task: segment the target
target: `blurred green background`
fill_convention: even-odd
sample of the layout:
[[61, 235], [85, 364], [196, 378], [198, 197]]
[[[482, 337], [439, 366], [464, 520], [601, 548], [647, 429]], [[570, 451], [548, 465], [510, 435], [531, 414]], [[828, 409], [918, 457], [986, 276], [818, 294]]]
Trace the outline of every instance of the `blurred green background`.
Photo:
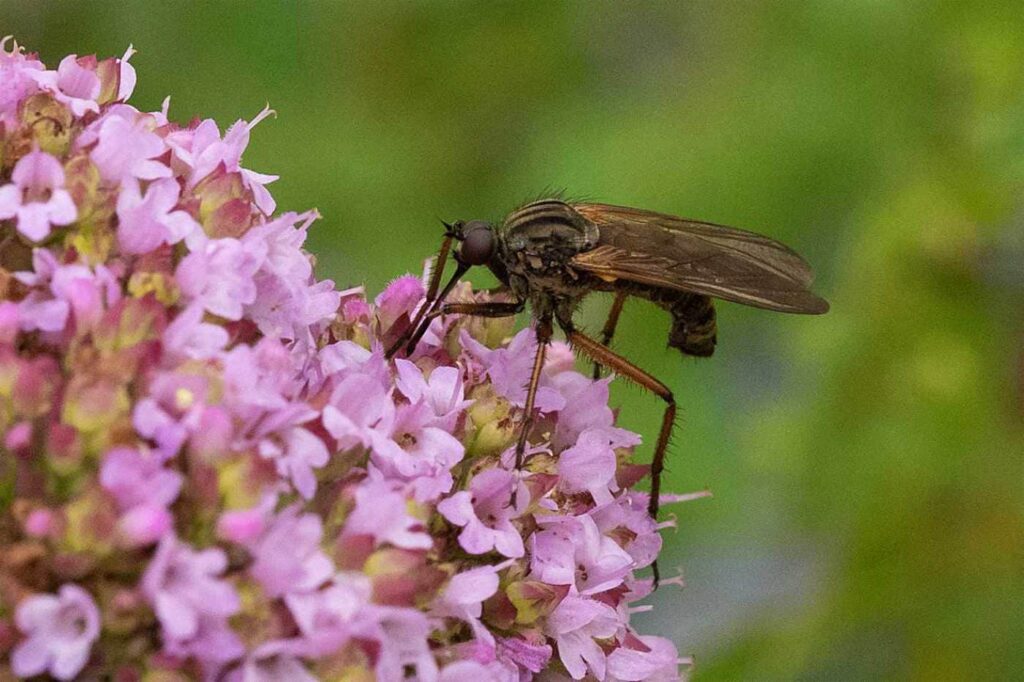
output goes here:
[[[1018, 2], [516, 2], [0, 2], [0, 35], [11, 33], [53, 67], [65, 53], [119, 55], [134, 42], [140, 81], [132, 103], [153, 110], [170, 94], [172, 119], [213, 116], [225, 126], [271, 103], [279, 115], [256, 128], [245, 166], [283, 176], [272, 188], [283, 209], [319, 208], [323, 215], [309, 239], [322, 275], [376, 292], [394, 275], [417, 269], [439, 240], [437, 218], [495, 217], [546, 188], [754, 229], [790, 242], [814, 264], [833, 311], [822, 318], [782, 316], [722, 303], [718, 354], [711, 361], [684, 360], [665, 349], [668, 318], [638, 302], [628, 307], [616, 346], [674, 387], [685, 408], [670, 460], [669, 488], [681, 492], [710, 487], [716, 497], [679, 506], [663, 566], [682, 566], [688, 587], [659, 590], [655, 612], [638, 616], [643, 629], [668, 635], [697, 659], [696, 679], [1024, 679], [1024, 15]], [[624, 423], [653, 439], [662, 406], [633, 388], [616, 388]], [[594, 300], [583, 312], [585, 324], [595, 329], [609, 300]]]

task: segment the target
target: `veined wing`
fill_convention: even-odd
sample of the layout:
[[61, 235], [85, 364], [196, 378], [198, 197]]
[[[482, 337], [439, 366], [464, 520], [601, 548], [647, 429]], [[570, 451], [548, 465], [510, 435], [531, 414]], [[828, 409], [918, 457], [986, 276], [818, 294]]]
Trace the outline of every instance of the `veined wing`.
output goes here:
[[808, 264], [790, 248], [765, 236], [743, 230], [632, 208], [600, 204], [580, 203], [571, 206], [599, 228], [600, 236], [597, 248], [576, 255], [571, 262], [571, 266], [610, 281], [619, 279], [657, 287], [693, 292], [765, 309], [795, 313], [819, 314], [828, 311], [828, 302], [808, 290], [814, 275]]

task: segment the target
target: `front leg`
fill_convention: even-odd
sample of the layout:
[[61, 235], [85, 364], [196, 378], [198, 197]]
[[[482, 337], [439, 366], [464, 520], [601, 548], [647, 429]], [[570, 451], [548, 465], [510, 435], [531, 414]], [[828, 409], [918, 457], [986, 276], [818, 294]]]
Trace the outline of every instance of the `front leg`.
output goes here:
[[494, 301], [475, 303], [446, 303], [442, 305], [427, 316], [428, 320], [441, 316], [452, 314], [457, 314], [491, 318], [511, 317], [522, 311], [526, 304], [522, 301], [508, 302]]
[[417, 331], [426, 313], [434, 307], [440, 285], [441, 278], [446, 265], [453, 237], [450, 233], [450, 226], [446, 232], [432, 268], [428, 288], [425, 294], [425, 298], [416, 315], [406, 330], [393, 344], [386, 352], [386, 357], [390, 359]]

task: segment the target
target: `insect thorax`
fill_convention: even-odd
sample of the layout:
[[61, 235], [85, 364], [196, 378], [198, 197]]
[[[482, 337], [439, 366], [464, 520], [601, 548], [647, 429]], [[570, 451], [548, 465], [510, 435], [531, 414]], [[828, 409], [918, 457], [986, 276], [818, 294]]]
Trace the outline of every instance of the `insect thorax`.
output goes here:
[[541, 200], [529, 204], [511, 213], [505, 220], [500, 231], [500, 255], [510, 275], [510, 284], [518, 294], [538, 302], [538, 298], [570, 299], [577, 300], [587, 291], [576, 272], [569, 265], [570, 260], [579, 253], [592, 249], [597, 245], [599, 236], [598, 228], [567, 204], [559, 200]]

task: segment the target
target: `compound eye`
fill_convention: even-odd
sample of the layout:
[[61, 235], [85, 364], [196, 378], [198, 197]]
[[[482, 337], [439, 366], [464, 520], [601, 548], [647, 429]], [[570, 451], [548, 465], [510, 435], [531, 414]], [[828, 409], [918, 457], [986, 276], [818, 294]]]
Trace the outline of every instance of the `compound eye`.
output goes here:
[[490, 261], [494, 251], [495, 239], [490, 225], [482, 221], [472, 221], [466, 224], [463, 241], [459, 253], [460, 260], [469, 265], [482, 265]]

